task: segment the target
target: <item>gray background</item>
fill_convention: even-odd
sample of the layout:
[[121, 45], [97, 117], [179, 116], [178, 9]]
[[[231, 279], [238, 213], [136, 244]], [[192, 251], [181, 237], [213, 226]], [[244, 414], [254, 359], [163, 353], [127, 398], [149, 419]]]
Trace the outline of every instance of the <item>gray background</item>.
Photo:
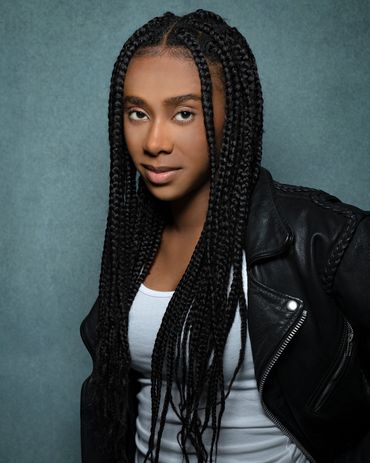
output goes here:
[[169, 1], [1, 0], [0, 10], [1, 84], [0, 91], [1, 145], [0, 192], [1, 196], [0, 339], [0, 463], [76, 463], [80, 461], [79, 410], [80, 385], [91, 369], [91, 361], [79, 337], [79, 324], [96, 299], [108, 201], [109, 159], [107, 128], [108, 85], [113, 64], [122, 44], [135, 29], [152, 17], [169, 10], [182, 14], [200, 7], [216, 11], [246, 36], [257, 59], [264, 92], [265, 110], [264, 163], [277, 180], [320, 188], [362, 208], [370, 209], [368, 186], [370, 181], [369, 90], [370, 1], [309, 0], [263, 1]]

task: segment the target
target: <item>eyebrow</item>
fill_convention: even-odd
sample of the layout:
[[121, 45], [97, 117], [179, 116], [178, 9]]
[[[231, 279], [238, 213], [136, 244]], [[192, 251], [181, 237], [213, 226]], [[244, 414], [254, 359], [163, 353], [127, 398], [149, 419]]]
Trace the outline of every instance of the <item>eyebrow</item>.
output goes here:
[[[180, 95], [167, 98], [164, 101], [164, 105], [169, 107], [178, 105], [183, 103], [188, 100], [201, 101], [201, 97], [196, 94], [190, 93], [188, 94]], [[139, 97], [135, 96], [125, 96], [123, 99], [123, 105], [131, 104], [135, 105], [146, 106], [145, 100]]]

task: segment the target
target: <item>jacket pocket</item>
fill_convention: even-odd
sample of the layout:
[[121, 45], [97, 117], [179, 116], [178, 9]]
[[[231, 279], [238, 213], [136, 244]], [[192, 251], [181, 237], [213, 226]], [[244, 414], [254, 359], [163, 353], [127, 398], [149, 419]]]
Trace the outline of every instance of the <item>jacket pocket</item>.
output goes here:
[[345, 318], [344, 328], [338, 355], [334, 365], [331, 370], [328, 378], [325, 382], [323, 387], [320, 387], [318, 391], [314, 393], [314, 394], [310, 401], [309, 408], [316, 414], [318, 414], [327, 402], [346, 371], [351, 361], [354, 343], [354, 333], [351, 325]]

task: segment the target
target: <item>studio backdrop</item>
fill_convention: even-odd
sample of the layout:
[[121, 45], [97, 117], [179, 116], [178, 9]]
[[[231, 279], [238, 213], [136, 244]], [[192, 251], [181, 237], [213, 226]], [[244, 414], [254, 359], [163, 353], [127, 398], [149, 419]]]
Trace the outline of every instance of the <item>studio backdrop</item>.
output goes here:
[[114, 62], [122, 45], [135, 29], [151, 18], [169, 10], [181, 15], [199, 8], [214, 10], [245, 35], [256, 57], [264, 93], [265, 121], [263, 163], [278, 181], [320, 188], [364, 209], [370, 209], [370, 3], [365, 0], [240, 0], [236, 1], [40, 0], [2, 0], [0, 4], [0, 109], [1, 115], [0, 162], [0, 247], [0, 463], [78, 463], [80, 459], [80, 436], [79, 405], [81, 384], [91, 371], [91, 360], [80, 339], [79, 326], [96, 299], [108, 203], [109, 157], [107, 122], [109, 82]]

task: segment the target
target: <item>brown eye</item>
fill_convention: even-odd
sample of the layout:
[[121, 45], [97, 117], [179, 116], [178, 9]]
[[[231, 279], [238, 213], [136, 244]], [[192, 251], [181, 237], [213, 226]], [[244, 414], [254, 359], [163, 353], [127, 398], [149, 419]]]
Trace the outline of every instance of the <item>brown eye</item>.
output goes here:
[[[190, 111], [185, 110], [177, 113], [175, 117], [177, 121], [184, 122], [191, 120], [194, 115], [194, 113]], [[179, 118], [176, 116], [181, 115], [182, 117], [183, 118]]]
[[[130, 119], [135, 120], [144, 120], [142, 119], [146, 116], [144, 112], [136, 110], [131, 110], [127, 112]], [[134, 114], [138, 115], [136, 117], [132, 117], [133, 113]]]

